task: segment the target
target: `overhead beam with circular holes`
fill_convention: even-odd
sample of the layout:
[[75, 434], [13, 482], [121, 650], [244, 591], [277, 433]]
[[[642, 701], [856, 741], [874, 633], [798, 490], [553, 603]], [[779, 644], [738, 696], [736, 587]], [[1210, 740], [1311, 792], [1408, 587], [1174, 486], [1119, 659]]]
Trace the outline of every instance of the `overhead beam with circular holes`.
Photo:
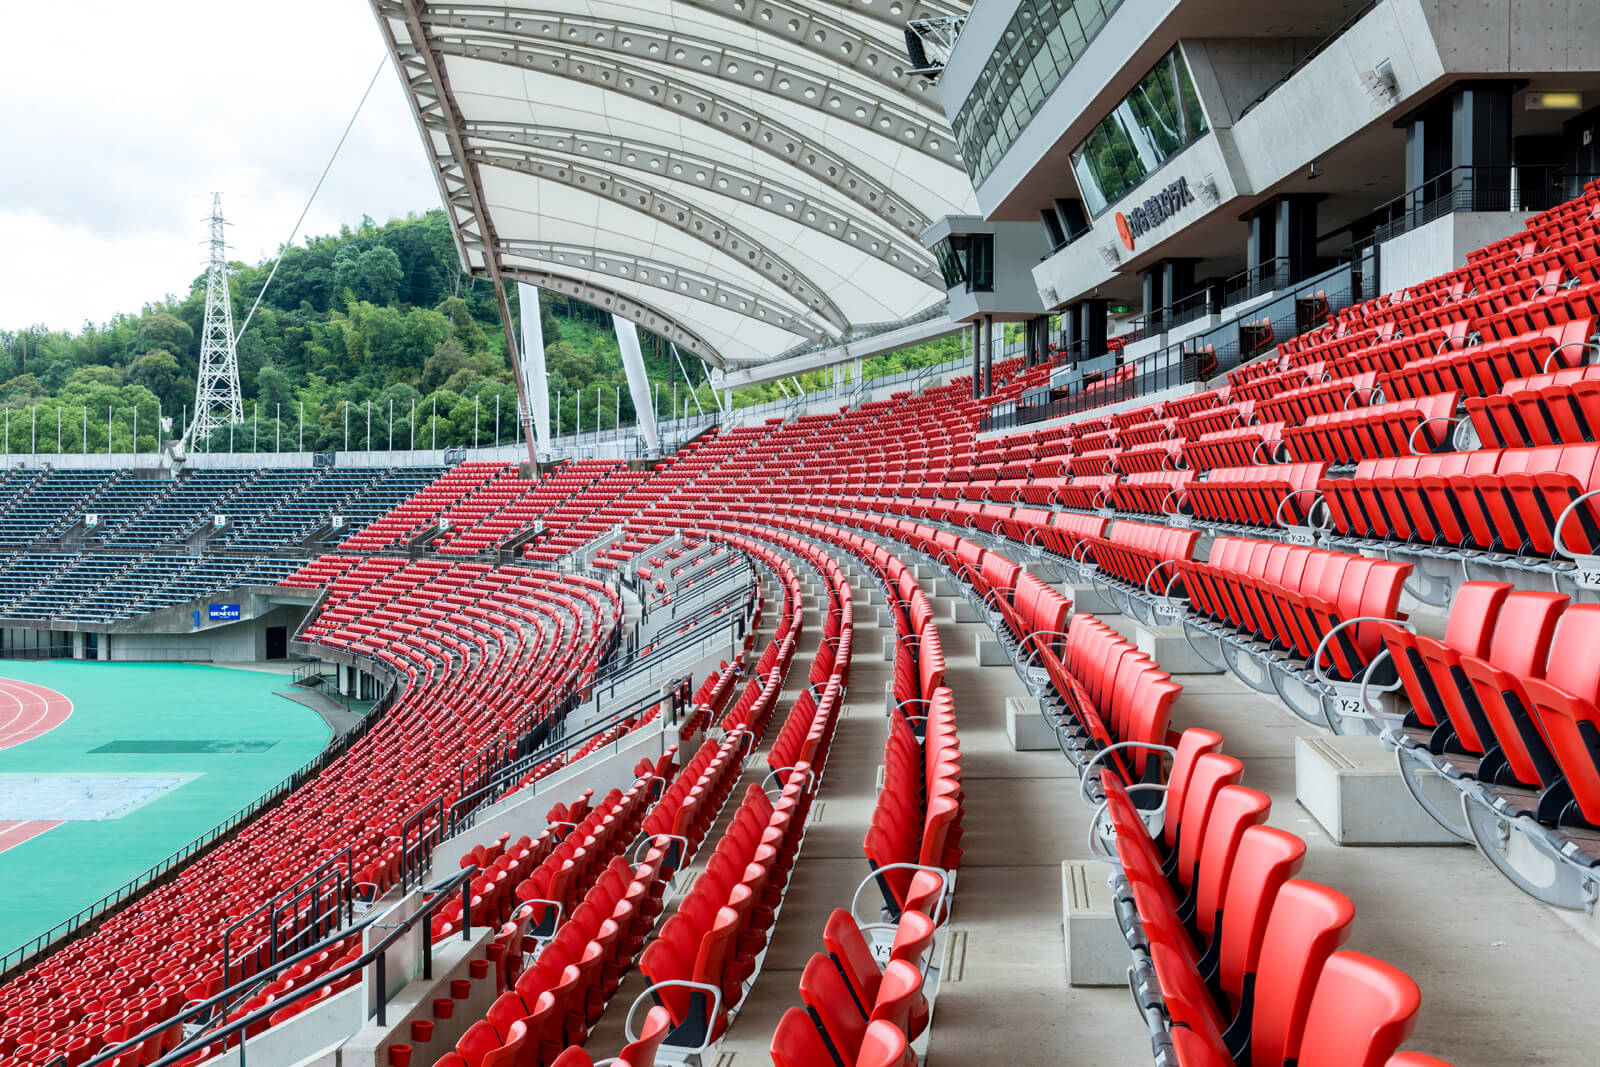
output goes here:
[[774, 303], [753, 292], [706, 274], [667, 263], [617, 251], [541, 241], [502, 240], [498, 247], [505, 254], [548, 262], [552, 270], [571, 269], [605, 274], [700, 301], [819, 341], [827, 339], [827, 335], [788, 308]]
[[524, 125], [473, 123], [466, 126], [466, 134], [478, 141], [497, 141], [529, 146], [532, 150], [522, 151], [498, 147], [474, 148], [485, 163], [543, 175], [552, 167], [587, 165], [610, 172], [620, 182], [631, 180], [619, 171], [638, 173], [637, 182], [659, 182], [664, 179], [692, 185], [718, 195], [734, 198], [760, 211], [799, 224], [862, 252], [920, 281], [934, 285], [938, 279], [930, 253], [919, 247], [913, 252], [890, 233], [863, 221], [847, 208], [829, 204], [742, 167], [632, 139], [587, 134], [573, 130], [552, 130]]
[[619, 315], [647, 329], [701, 359], [718, 367], [726, 365], [719, 351], [708, 341], [669, 316], [634, 296], [558, 273], [508, 265], [501, 268], [505, 278], [522, 282], [581, 301], [599, 309]]

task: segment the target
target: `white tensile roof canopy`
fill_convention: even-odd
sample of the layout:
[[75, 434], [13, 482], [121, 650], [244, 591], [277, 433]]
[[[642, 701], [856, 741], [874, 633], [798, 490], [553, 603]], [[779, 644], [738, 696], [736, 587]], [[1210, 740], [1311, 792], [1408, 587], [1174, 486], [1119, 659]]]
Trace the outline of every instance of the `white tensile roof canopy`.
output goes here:
[[485, 277], [526, 282], [615, 311], [718, 367], [768, 361], [791, 351], [825, 346], [912, 318], [942, 303], [945, 287], [920, 235], [937, 217], [973, 211], [973, 194], [931, 84], [906, 73], [905, 21], [959, 11], [947, 0], [678, 0], [633, 4], [561, 0], [509, 5], [371, 0], [410, 96], [466, 268]]

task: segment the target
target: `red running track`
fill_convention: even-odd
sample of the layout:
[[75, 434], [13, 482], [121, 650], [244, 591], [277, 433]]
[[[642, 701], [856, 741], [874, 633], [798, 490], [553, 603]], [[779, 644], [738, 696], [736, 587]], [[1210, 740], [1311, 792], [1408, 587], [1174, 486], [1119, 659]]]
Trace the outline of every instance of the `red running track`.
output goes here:
[[58, 726], [69, 717], [73, 709], [70, 699], [51, 689], [16, 680], [0, 679], [0, 750], [29, 741], [46, 733]]
[[58, 822], [44, 821], [10, 822], [0, 820], [0, 854], [60, 824]]
[[[69, 717], [73, 709], [70, 699], [52, 689], [9, 679], [0, 679], [0, 750], [23, 743], [43, 735], [58, 726]], [[0, 853], [18, 845], [60, 824], [51, 821], [0, 821]]]

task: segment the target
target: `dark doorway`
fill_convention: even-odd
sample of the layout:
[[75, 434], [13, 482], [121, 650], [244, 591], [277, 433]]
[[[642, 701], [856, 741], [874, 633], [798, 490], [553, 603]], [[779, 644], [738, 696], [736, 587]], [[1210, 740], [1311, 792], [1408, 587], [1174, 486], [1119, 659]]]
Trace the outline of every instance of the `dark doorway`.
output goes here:
[[266, 628], [266, 659], [274, 660], [287, 658], [287, 628], [282, 626]]

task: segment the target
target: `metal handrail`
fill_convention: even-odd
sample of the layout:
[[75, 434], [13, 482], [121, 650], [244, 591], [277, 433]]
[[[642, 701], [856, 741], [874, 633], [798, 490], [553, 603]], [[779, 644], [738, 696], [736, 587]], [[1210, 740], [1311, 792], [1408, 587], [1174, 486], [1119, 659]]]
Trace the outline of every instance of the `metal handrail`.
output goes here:
[[[387, 949], [452, 899], [452, 890], [459, 886], [463, 892], [462, 939], [471, 940], [470, 896], [472, 879], [479, 873], [476, 865], [464, 868], [440, 882], [418, 890], [426, 896], [414, 913], [392, 922], [385, 921], [406, 902], [402, 899], [383, 911], [369, 915], [296, 954], [258, 972], [203, 1001], [195, 1002], [180, 1012], [115, 1045], [109, 1046], [82, 1063], [79, 1067], [97, 1067], [140, 1045], [162, 1032], [193, 1017], [208, 1017], [216, 1008], [231, 1002], [242, 992], [375, 926], [388, 932], [355, 961], [331, 970], [248, 1014], [226, 1022], [222, 1027], [185, 1038], [171, 1051], [153, 1061], [148, 1067], [161, 1067], [181, 1061], [199, 1049], [242, 1032], [288, 1006], [376, 963], [381, 973]], [[431, 979], [433, 942], [430, 921], [423, 929], [423, 977]], [[377, 1000], [377, 1023], [385, 1026], [386, 997], [380, 983]], [[52, 1061], [49, 1067], [65, 1067], [68, 1058], [63, 1055]], [[245, 1060], [243, 1038], [239, 1043], [241, 1065]]]

